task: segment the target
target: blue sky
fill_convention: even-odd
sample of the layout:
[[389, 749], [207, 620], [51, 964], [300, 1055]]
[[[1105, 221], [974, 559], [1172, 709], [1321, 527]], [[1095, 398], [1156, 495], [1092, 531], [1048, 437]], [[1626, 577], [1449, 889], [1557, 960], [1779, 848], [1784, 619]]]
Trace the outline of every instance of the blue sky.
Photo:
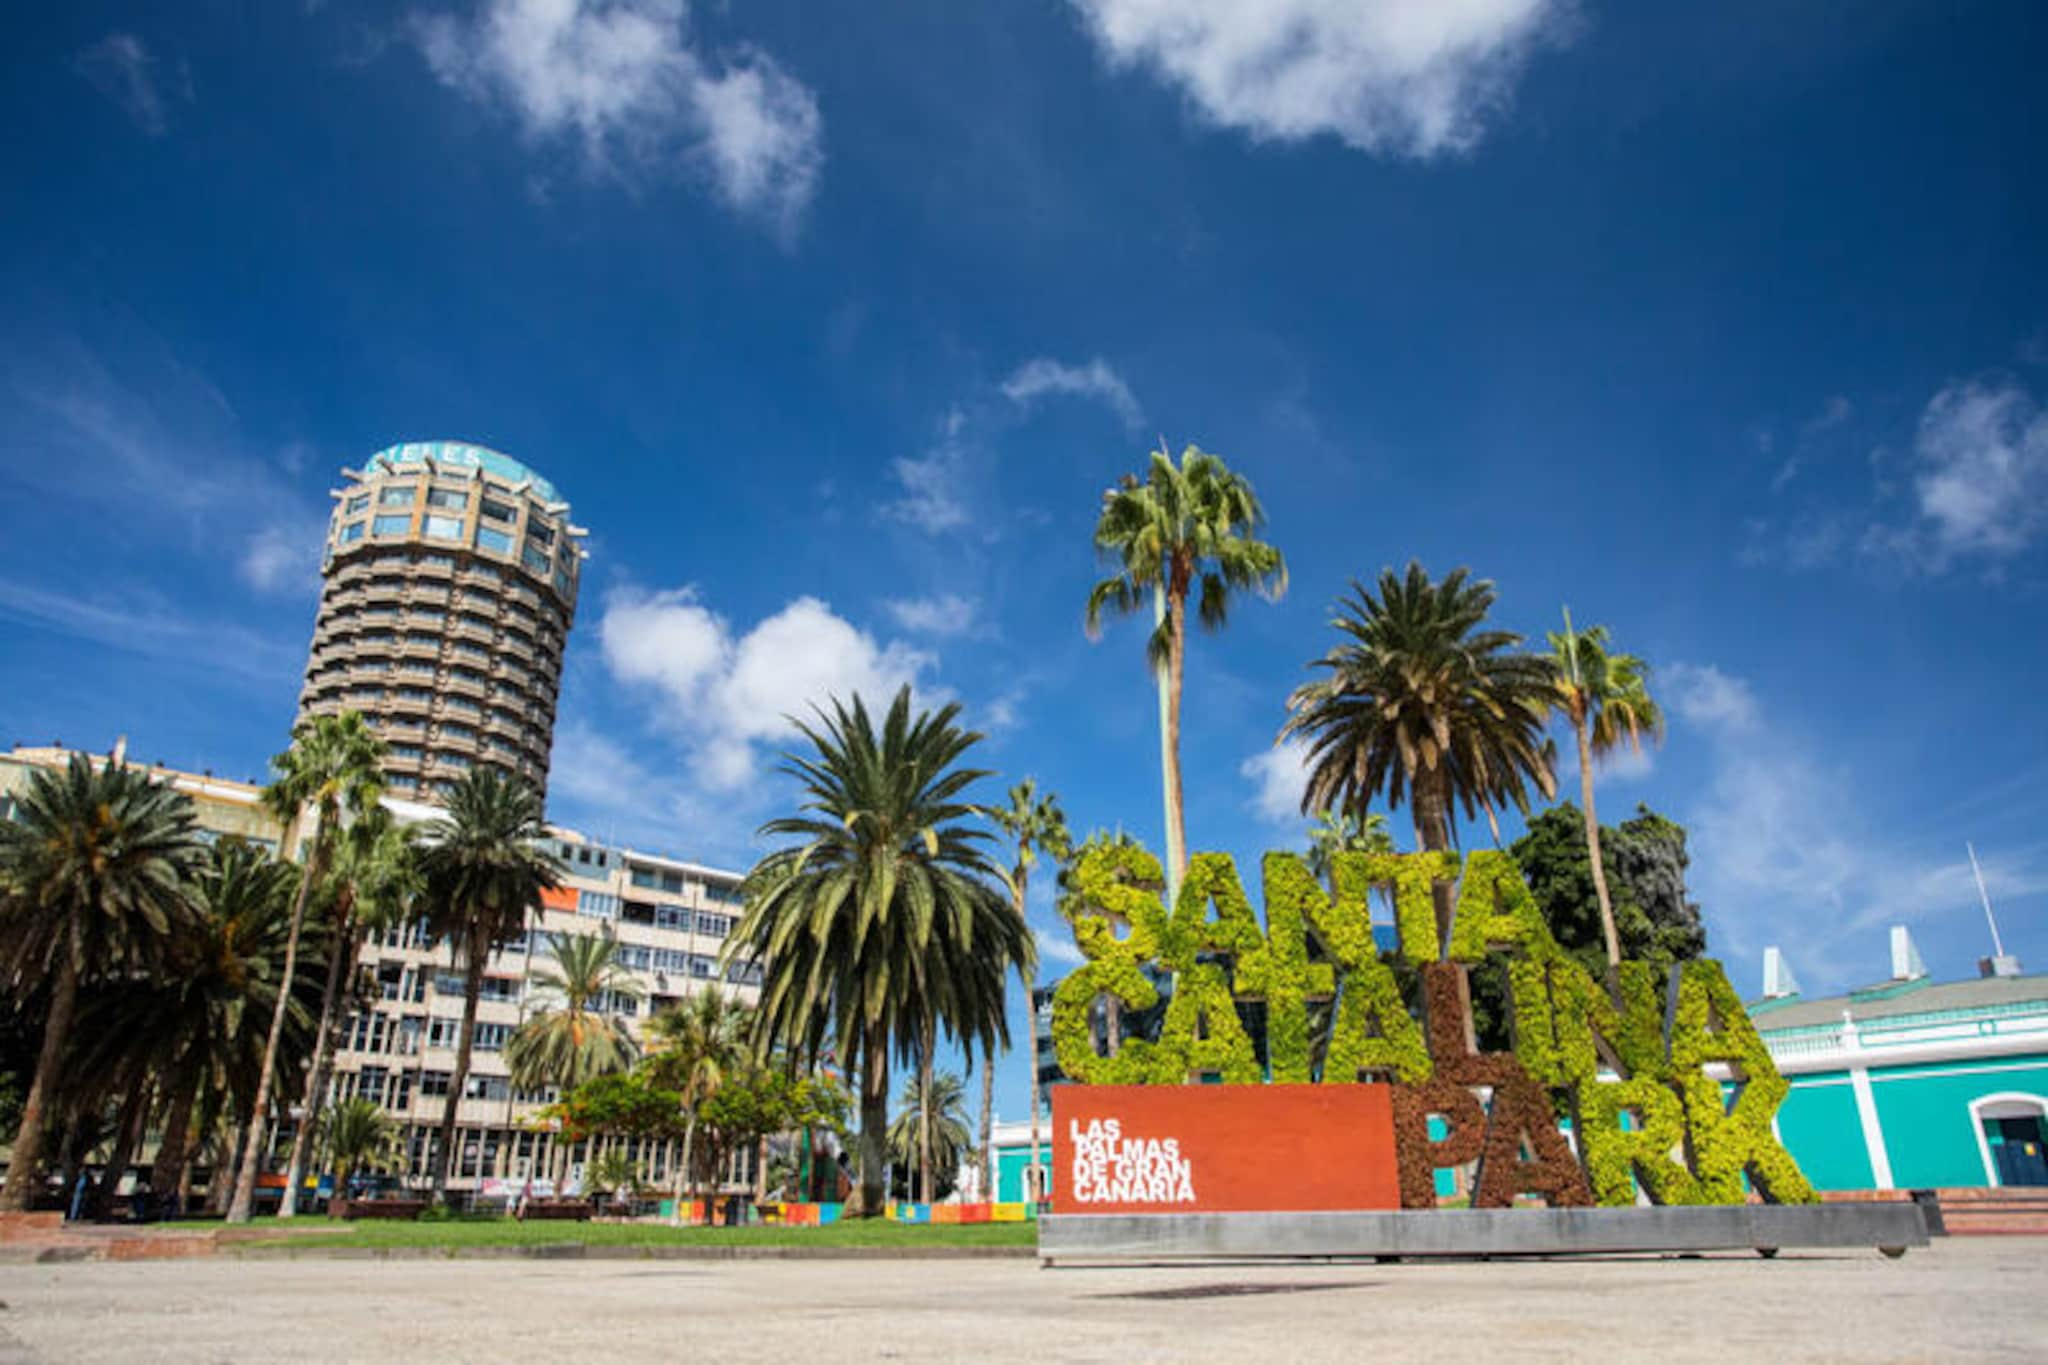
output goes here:
[[[1962, 847], [1977, 841], [2011, 948], [2048, 967], [2048, 727], [2037, 692], [2048, 650], [2048, 191], [2042, 179], [2048, 22], [2031, 3], [1652, 6], [1525, 0], [1407, 3], [1068, 0], [968, 5], [422, 0], [416, 5], [47, 6], [10, 26], [0, 167], [0, 740], [105, 745], [125, 731], [140, 757], [252, 775], [286, 738], [315, 601], [317, 544], [335, 469], [399, 439], [466, 438], [511, 452], [552, 476], [593, 533], [560, 714], [552, 815], [597, 836], [737, 866], [789, 788], [773, 771], [782, 714], [824, 690], [912, 681], [988, 730], [987, 764], [1059, 790], [1076, 825], [1159, 831], [1154, 712], [1136, 627], [1090, 645], [1078, 628], [1098, 492], [1161, 435], [1221, 452], [1258, 484], [1294, 585], [1192, 645], [1186, 743], [1192, 845], [1241, 853], [1298, 842], [1289, 759], [1268, 746], [1346, 580], [1413, 558], [1494, 578], [1504, 625], [1540, 635], [1565, 603], [1653, 662], [1673, 724], [1661, 749], [1600, 777], [1610, 820], [1646, 800], [1692, 827], [1694, 892], [1745, 990], [1765, 944], [1781, 942], [1810, 991], [1882, 976], [1887, 924], [1909, 922], [1937, 975], [1965, 975], [1987, 946]], [[1009, 1068], [1002, 1107], [1022, 1110], [1022, 1069]]]

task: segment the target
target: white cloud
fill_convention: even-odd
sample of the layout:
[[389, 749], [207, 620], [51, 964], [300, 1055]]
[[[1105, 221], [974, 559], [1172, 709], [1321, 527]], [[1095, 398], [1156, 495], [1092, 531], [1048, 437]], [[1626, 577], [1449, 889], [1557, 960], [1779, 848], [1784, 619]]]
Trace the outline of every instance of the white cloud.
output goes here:
[[1291, 738], [1243, 760], [1239, 769], [1240, 775], [1249, 780], [1253, 790], [1248, 804], [1261, 820], [1274, 824], [1299, 824], [1303, 819], [1300, 806], [1306, 785], [1307, 742]]
[[813, 707], [859, 695], [873, 708], [884, 707], [901, 685], [917, 685], [934, 662], [932, 656], [898, 641], [882, 643], [837, 615], [820, 599], [802, 596], [741, 634], [705, 605], [693, 588], [651, 593], [628, 589], [610, 594], [599, 628], [604, 657], [613, 675], [625, 683], [653, 688], [664, 700], [663, 721], [684, 736], [692, 752], [694, 777], [717, 790], [745, 789], [762, 771], [762, 745], [786, 740], [795, 733], [790, 717], [809, 720]]
[[[1926, 922], [1975, 908], [1975, 890], [1959, 846], [1932, 855], [1897, 834], [1879, 834], [1865, 828], [1859, 778], [1827, 764], [1803, 738], [1764, 718], [1749, 683], [1714, 667], [1674, 665], [1664, 673], [1678, 720], [1705, 747], [1710, 774], [1701, 797], [1679, 815], [1690, 831], [1691, 884], [1710, 920], [1714, 947], [1742, 980], [1768, 944], [1781, 944], [1812, 991], [1865, 983], [1884, 972], [1882, 929], [1889, 924]], [[2038, 848], [2022, 851], [1986, 870], [1994, 897], [2048, 891], [2048, 869]]]
[[1748, 683], [1713, 666], [1674, 663], [1661, 670], [1666, 695], [1673, 711], [1682, 719], [1701, 728], [1724, 733], [1737, 733], [1753, 729], [1757, 723], [1758, 711], [1753, 691]]
[[690, 41], [685, 0], [484, 0], [473, 19], [439, 13], [415, 16], [414, 35], [431, 70], [443, 83], [477, 101], [509, 107], [529, 136], [541, 140], [573, 135], [592, 165], [615, 169], [626, 163], [654, 166], [684, 162], [700, 167], [725, 203], [765, 220], [786, 237], [793, 233], [814, 193], [823, 162], [821, 121], [814, 93], [764, 52], [747, 47], [728, 59], [715, 59]]
[[1929, 567], [1940, 568], [1958, 556], [2006, 557], [2028, 549], [2048, 526], [2048, 415], [2028, 392], [2011, 382], [1970, 381], [1947, 386], [1931, 400], [1921, 419], [1915, 445], [1918, 469], [1912, 481], [1921, 522], [1915, 534]]
[[1479, 140], [1489, 117], [1504, 105], [1522, 65], [1541, 42], [1556, 37], [1571, 6], [1564, 0], [1145, 0], [1072, 0], [1101, 52], [1116, 67], [1146, 67], [1178, 89], [1207, 119], [1261, 139], [1294, 140], [1330, 134], [1363, 151], [1421, 158], [1467, 149]]
[[236, 568], [243, 580], [258, 591], [269, 593], [317, 592], [325, 526], [317, 518], [297, 522], [285, 521], [265, 525], [249, 538]]
[[1013, 402], [1022, 405], [1046, 394], [1070, 395], [1098, 399], [1111, 409], [1128, 430], [1137, 430], [1144, 422], [1143, 410], [1128, 385], [1100, 356], [1081, 366], [1069, 365], [1048, 357], [1038, 357], [1025, 362], [1001, 384], [1002, 393]]
[[1050, 966], [1073, 968], [1079, 966], [1087, 959], [1071, 938], [1034, 926], [1033, 934], [1037, 949], [1041, 971]]
[[160, 62], [137, 35], [117, 32], [82, 50], [75, 62], [76, 69], [102, 94], [123, 110], [148, 137], [160, 137], [167, 133], [169, 106], [173, 100], [190, 101], [191, 93], [189, 71], [180, 63], [168, 88], [159, 81]]
[[909, 632], [941, 636], [959, 635], [969, 631], [975, 624], [977, 609], [975, 601], [953, 594], [945, 594], [933, 597], [888, 600], [883, 605], [901, 628]]
[[968, 461], [968, 446], [965, 436], [967, 417], [956, 407], [941, 420], [936, 441], [923, 457], [898, 457], [891, 462], [891, 474], [900, 487], [901, 496], [880, 506], [883, 516], [908, 523], [933, 535], [965, 526], [970, 520], [964, 493]]

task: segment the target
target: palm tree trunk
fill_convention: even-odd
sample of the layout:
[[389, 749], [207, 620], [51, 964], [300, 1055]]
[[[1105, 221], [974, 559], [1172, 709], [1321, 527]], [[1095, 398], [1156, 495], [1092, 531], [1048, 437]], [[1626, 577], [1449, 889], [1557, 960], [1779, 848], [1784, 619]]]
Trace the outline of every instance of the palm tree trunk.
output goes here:
[[110, 1216], [118, 1188], [140, 1144], [150, 1107], [151, 1086], [146, 1082], [136, 1086], [125, 1099], [119, 1112], [113, 1144], [99, 1182], [89, 1197], [89, 1217], [95, 1221], [105, 1220]]
[[1584, 819], [1592, 876], [1599, 908], [1608, 959], [1611, 967], [1618, 967], [1621, 960], [1611, 901], [1605, 875], [1594, 796], [1594, 784], [1589, 739], [1584, 717], [1574, 714], [1573, 721], [1579, 757]]
[[884, 1180], [888, 1118], [888, 1078], [887, 1033], [883, 1027], [873, 1026], [864, 1044], [862, 1061], [861, 1126], [858, 1136], [859, 1216], [866, 1219], [883, 1214], [886, 1195]]
[[931, 1105], [934, 1041], [934, 1023], [928, 1018], [920, 1042], [919, 1075], [919, 1151], [921, 1202], [928, 1205], [934, 1202], [933, 1155], [931, 1121]]
[[[1419, 774], [1413, 784], [1414, 818], [1418, 839], [1425, 851], [1449, 852], [1452, 843], [1451, 810], [1445, 770], [1440, 766], [1436, 771]], [[1431, 889], [1437, 925], [1439, 948], [1448, 943], [1455, 911], [1455, 887], [1451, 882], [1436, 882]], [[1467, 1054], [1476, 1051], [1476, 1035], [1468, 991], [1459, 993], [1461, 1020], [1457, 1023]]]
[[226, 1220], [229, 1224], [247, 1223], [252, 1216], [256, 1180], [266, 1144], [260, 1140], [267, 1121], [282, 1031], [291, 997], [306, 904], [312, 885], [324, 867], [328, 825], [323, 813], [315, 832], [313, 848], [295, 895], [285, 957], [267, 1037], [262, 1070], [248, 1127], [249, 1141], [241, 1160]]
[[691, 1165], [694, 1153], [694, 1140], [697, 1123], [693, 1109], [686, 1121], [681, 1158], [676, 1174], [674, 1210], [671, 1222], [678, 1226], [685, 1224], [684, 1205], [691, 1187]]
[[1037, 1011], [1035, 1000], [1035, 969], [1029, 980], [1031, 1000], [1029, 1046], [1031, 1156], [1022, 1192], [1026, 1202], [1036, 1202], [1043, 1197], [1038, 1175], [1041, 1159], [1040, 1116], [1042, 1094], [1039, 1076], [1036, 1025]]
[[76, 959], [66, 946], [52, 994], [34, 1079], [23, 1104], [5, 1187], [0, 1192], [0, 1211], [23, 1212], [30, 1210], [43, 1182], [46, 1112], [58, 1080], [75, 1012], [79, 984]]
[[189, 1139], [192, 1114], [200, 1081], [200, 1068], [197, 1064], [186, 1067], [170, 1096], [162, 1136], [152, 1164], [150, 1188], [153, 1199], [159, 1202], [165, 1201], [178, 1191], [189, 1161]]
[[456, 1062], [439, 1131], [440, 1146], [431, 1192], [431, 1202], [445, 1202], [448, 1182], [454, 1165], [458, 1112], [471, 1062], [474, 1030], [486, 957], [485, 946], [473, 931], [464, 949], [466, 957], [464, 999]]
[[995, 1061], [993, 1046], [985, 1051], [983, 1062], [982, 1093], [979, 1152], [982, 1179], [981, 1202], [992, 1202], [992, 1131], [994, 1072]]
[[286, 1183], [279, 1210], [280, 1219], [295, 1216], [298, 1193], [305, 1174], [313, 1133], [324, 1104], [334, 1043], [334, 1015], [343, 976], [354, 953], [354, 919], [352, 902], [345, 914], [335, 943], [329, 955], [329, 964], [316, 1031], [314, 1061], [309, 1074], [299, 1122], [288, 1163]]
[[[1177, 899], [1178, 889], [1185, 865], [1181, 816], [1181, 793], [1178, 746], [1178, 687], [1169, 650], [1169, 659], [1154, 669], [1158, 697], [1166, 855], [1165, 873], [1169, 908]], [[1166, 587], [1162, 584], [1154, 588], [1155, 628], [1163, 627], [1169, 618]]]
[[1185, 878], [1189, 856], [1186, 838], [1182, 770], [1180, 753], [1185, 654], [1186, 601], [1184, 588], [1167, 594], [1167, 607], [1170, 624], [1166, 678], [1164, 758], [1168, 828], [1169, 878], [1169, 909], [1177, 902], [1180, 886]]
[[227, 1131], [216, 1136], [207, 1192], [207, 1212], [213, 1215], [225, 1215], [230, 1202], [235, 1172], [239, 1165], [239, 1154], [249, 1128], [245, 1124], [234, 1124]]

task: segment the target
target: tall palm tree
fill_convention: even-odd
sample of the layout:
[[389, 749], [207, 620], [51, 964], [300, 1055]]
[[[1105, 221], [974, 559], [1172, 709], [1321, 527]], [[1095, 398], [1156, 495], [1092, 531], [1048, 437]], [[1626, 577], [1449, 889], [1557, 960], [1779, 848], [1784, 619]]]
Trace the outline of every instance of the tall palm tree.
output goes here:
[[[1059, 864], [1072, 854], [1072, 837], [1056, 794], [1038, 794], [1034, 779], [1027, 778], [1008, 791], [1009, 806], [990, 809], [988, 815], [1009, 838], [1016, 850], [1010, 873], [1014, 910], [1020, 921], [1025, 919], [1029, 875], [1040, 852]], [[1035, 969], [1025, 981], [1030, 1045], [1031, 1173], [1040, 1169], [1040, 1111], [1041, 1097], [1036, 1048]], [[993, 1058], [984, 1063], [980, 1148], [988, 1198], [995, 1198], [992, 1132]]]
[[277, 996], [249, 1128], [251, 1138], [243, 1155], [227, 1217], [228, 1223], [245, 1223], [252, 1217], [256, 1180], [265, 1155], [264, 1133], [276, 1078], [278, 1049], [297, 966], [298, 947], [309, 893], [325, 876], [342, 819], [357, 817], [376, 806], [383, 790], [380, 765], [386, 749], [357, 712], [344, 712], [338, 715], [310, 717], [294, 727], [291, 746], [272, 760], [276, 778], [264, 792], [265, 806], [294, 830], [309, 806], [316, 820], [310, 854], [294, 902], [283, 967], [284, 988]]
[[22, 1108], [0, 1211], [29, 1209], [44, 1180], [46, 1118], [62, 1076], [82, 986], [117, 973], [146, 970], [158, 960], [174, 932], [194, 918], [189, 883], [205, 857], [190, 799], [111, 759], [99, 765], [75, 753], [62, 774], [38, 770], [18, 796], [15, 820], [0, 822], [0, 962], [15, 998], [48, 994], [36, 1069]]
[[676, 1177], [673, 1222], [683, 1222], [683, 1204], [694, 1175], [695, 1140], [701, 1106], [721, 1089], [728, 1078], [748, 1065], [753, 1010], [735, 998], [724, 995], [715, 986], [698, 992], [679, 1004], [655, 1015], [648, 1025], [654, 1044], [647, 1066], [656, 1083], [679, 1093], [685, 1120], [684, 1147]]
[[343, 1102], [325, 1115], [321, 1123], [321, 1147], [335, 1174], [335, 1197], [346, 1199], [352, 1175], [360, 1168], [396, 1164], [403, 1155], [397, 1122], [375, 1100], [355, 1098]]
[[900, 1110], [887, 1131], [891, 1157], [901, 1168], [917, 1162], [924, 1202], [931, 1203], [937, 1182], [957, 1172], [963, 1158], [971, 1149], [972, 1137], [965, 1106], [965, 1086], [959, 1075], [940, 1070], [927, 1081], [919, 1078], [905, 1084], [899, 1099]]
[[335, 1041], [346, 997], [352, 993], [360, 950], [365, 936], [396, 924], [408, 913], [419, 890], [413, 827], [401, 823], [380, 804], [367, 809], [337, 835], [327, 889], [335, 940], [321, 999], [313, 1062], [307, 1081], [302, 1115], [295, 1134], [278, 1216], [293, 1217], [311, 1146], [325, 1101]]
[[1648, 690], [1649, 666], [1637, 657], [1610, 650], [1608, 628], [1599, 624], [1575, 631], [1568, 608], [1564, 610], [1565, 631], [1549, 634], [1555, 691], [1553, 706], [1570, 723], [1577, 746], [1585, 827], [1593, 881], [1610, 965], [1618, 966], [1622, 957], [1601, 853], [1598, 819], [1594, 804], [1593, 763], [1624, 744], [1639, 752], [1645, 734], [1660, 742], [1664, 731], [1663, 712]]
[[1218, 630], [1226, 621], [1234, 592], [1253, 591], [1273, 599], [1284, 593], [1287, 577], [1282, 552], [1256, 537], [1264, 522], [1264, 512], [1247, 478], [1230, 470], [1222, 459], [1189, 445], [1177, 467], [1162, 446], [1152, 454], [1145, 480], [1129, 474], [1104, 493], [1094, 540], [1099, 552], [1117, 562], [1117, 572], [1094, 585], [1086, 602], [1085, 625], [1090, 638], [1098, 637], [1104, 613], [1130, 614], [1152, 605], [1156, 625], [1148, 641], [1148, 656], [1161, 692], [1162, 752], [1169, 898], [1176, 896], [1187, 862], [1179, 749], [1188, 598], [1199, 586], [1198, 617], [1205, 627]]
[[1001, 891], [1002, 872], [983, 847], [992, 835], [963, 823], [976, 812], [963, 793], [986, 773], [958, 765], [981, 735], [957, 727], [958, 704], [914, 714], [907, 686], [897, 693], [878, 731], [864, 701], [835, 702], [817, 725], [798, 724], [814, 754], [786, 757], [783, 767], [805, 791], [800, 814], [769, 821], [761, 832], [799, 840], [762, 858], [745, 881], [746, 909], [725, 950], [729, 959], [742, 951], [765, 966], [754, 1032], [757, 1049], [780, 1043], [796, 1066], [816, 1065], [830, 1048], [847, 1073], [860, 1073], [859, 1213], [871, 1217], [882, 1212], [890, 1053], [921, 1046], [939, 1023], [990, 1047], [1008, 1037], [999, 986], [1010, 970], [1033, 962], [1032, 942]]
[[[1352, 598], [1339, 604], [1332, 623], [1343, 639], [1313, 665], [1328, 674], [1295, 689], [1281, 738], [1305, 737], [1309, 747], [1303, 811], [1333, 810], [1361, 817], [1380, 794], [1395, 808], [1408, 801], [1418, 842], [1424, 850], [1447, 851], [1453, 847], [1455, 813], [1472, 818], [1483, 801], [1497, 799], [1516, 782], [1532, 783], [1547, 795], [1554, 789], [1542, 732], [1552, 685], [1548, 663], [1519, 651], [1521, 636], [1483, 627], [1496, 596], [1491, 581], [1471, 579], [1462, 567], [1436, 583], [1413, 561], [1403, 576], [1383, 570], [1375, 592], [1354, 581]], [[1436, 899], [1440, 935], [1448, 932], [1451, 909], [1448, 888], [1440, 887]]]
[[548, 944], [553, 966], [533, 975], [531, 986], [539, 1006], [513, 1033], [504, 1051], [513, 1086], [532, 1091], [551, 1085], [565, 1093], [591, 1077], [629, 1069], [639, 1051], [626, 1019], [608, 1008], [615, 999], [641, 999], [645, 993], [622, 963], [618, 939], [608, 928], [600, 934], [550, 933]]
[[1308, 864], [1311, 872], [1320, 880], [1328, 882], [1335, 867], [1335, 855], [1341, 852], [1390, 853], [1396, 848], [1385, 815], [1378, 812], [1359, 812], [1350, 809], [1335, 811], [1324, 809], [1316, 812], [1309, 834]]
[[541, 798], [526, 782], [492, 768], [473, 768], [448, 791], [446, 815], [430, 823], [424, 832], [419, 857], [425, 927], [430, 938], [451, 943], [453, 961], [464, 969], [464, 1001], [456, 1060], [439, 1130], [439, 1147], [431, 1185], [433, 1200], [444, 1200], [455, 1153], [458, 1109], [468, 1077], [485, 966], [491, 954], [523, 933], [529, 915], [540, 913], [542, 892], [559, 888], [564, 869], [545, 848]]
[[[250, 1103], [262, 1071], [268, 1023], [279, 987], [298, 870], [239, 839], [218, 842], [192, 878], [195, 918], [174, 934], [160, 972], [104, 990], [81, 1017], [81, 1029], [94, 1043], [77, 1057], [74, 1068], [87, 1075], [122, 1076], [126, 1065], [137, 1070], [124, 1084], [135, 1085], [143, 1074], [154, 1078], [164, 1095], [161, 1137], [151, 1173], [150, 1192], [161, 1202], [177, 1190], [194, 1148], [195, 1117], [203, 1136], [206, 1114]], [[311, 982], [297, 979], [279, 1054], [287, 1066], [302, 1063], [311, 1047]]]

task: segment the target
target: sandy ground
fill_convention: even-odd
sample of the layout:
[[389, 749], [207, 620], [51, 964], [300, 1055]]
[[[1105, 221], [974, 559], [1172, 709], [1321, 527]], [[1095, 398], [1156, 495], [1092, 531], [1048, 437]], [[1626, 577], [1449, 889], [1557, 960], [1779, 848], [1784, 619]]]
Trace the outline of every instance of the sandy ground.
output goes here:
[[1451, 1359], [1463, 1352], [1504, 1359], [1851, 1360], [2048, 1359], [2048, 1238], [1947, 1239], [1894, 1263], [1874, 1253], [1540, 1262], [1366, 1264], [1040, 1270], [1033, 1261], [806, 1261], [802, 1262], [217, 1260], [0, 1267], [0, 1361], [545, 1361], [693, 1357], [709, 1360], [1227, 1360], [1242, 1365], [1329, 1359]]

